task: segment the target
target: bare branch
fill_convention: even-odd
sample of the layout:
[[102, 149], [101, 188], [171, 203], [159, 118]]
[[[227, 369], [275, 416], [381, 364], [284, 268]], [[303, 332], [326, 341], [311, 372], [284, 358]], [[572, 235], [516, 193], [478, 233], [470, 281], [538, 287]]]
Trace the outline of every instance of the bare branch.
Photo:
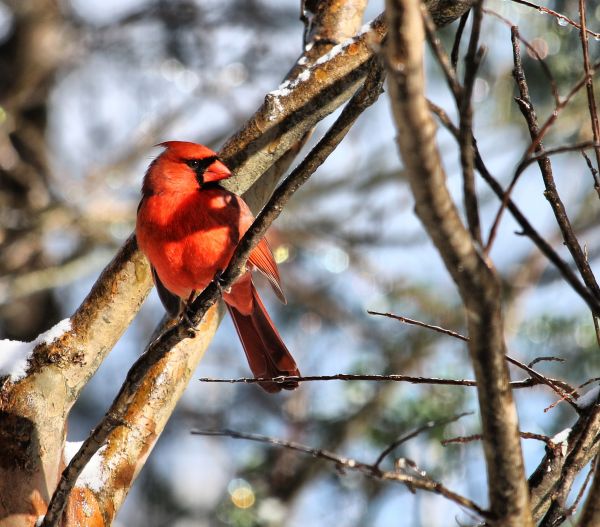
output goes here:
[[[245, 384], [254, 384], [264, 382], [285, 383], [290, 381], [297, 382], [326, 381], [336, 380], [347, 381], [363, 381], [382, 382], [386, 381], [399, 382], [407, 382], [413, 384], [423, 384], [457, 386], [476, 387], [478, 383], [474, 380], [462, 379], [447, 379], [432, 377], [412, 376], [396, 374], [341, 374], [310, 376], [280, 376], [272, 378], [258, 378], [250, 377], [224, 379], [218, 378], [198, 378], [200, 382], [214, 383]], [[509, 384], [514, 389], [528, 388], [549, 383], [537, 378], [531, 377], [526, 379], [517, 381], [513, 381]], [[550, 379], [554, 384], [568, 386], [560, 380], [554, 379]]]
[[[257, 434], [243, 433], [231, 430], [192, 430], [191, 433], [195, 435], [228, 437], [254, 441], [274, 445], [307, 454], [319, 459], [334, 463], [340, 469], [359, 472], [370, 477], [377, 479], [394, 481], [405, 484], [410, 488], [415, 488], [439, 494], [453, 502], [474, 512], [482, 518], [490, 517], [488, 513], [471, 500], [452, 491], [440, 483], [428, 477], [424, 471], [420, 471], [414, 462], [407, 460], [398, 460], [406, 463], [396, 463], [396, 469], [392, 471], [381, 471], [376, 464], [370, 464], [358, 461], [354, 459], [343, 457], [331, 452], [297, 443]], [[409, 464], [414, 474], [410, 474], [403, 468], [402, 464]]]
[[593, 527], [600, 524], [600, 460], [596, 456], [595, 463], [595, 469], [592, 467], [582, 487], [575, 504], [577, 504], [583, 495], [583, 491], [587, 488], [587, 484], [590, 474], [594, 473], [594, 478], [593, 483], [586, 500], [578, 525], [578, 527]]
[[446, 425], [455, 422], [465, 416], [469, 415], [473, 415], [473, 412], [465, 412], [445, 419], [430, 421], [423, 425], [401, 436], [382, 451], [373, 466], [379, 468], [384, 459], [400, 445], [424, 432], [433, 428]]
[[459, 143], [461, 164], [463, 171], [463, 195], [468, 227], [473, 239], [481, 246], [482, 242], [478, 203], [475, 186], [474, 167], [474, 151], [472, 139], [472, 111], [471, 98], [476, 74], [484, 49], [478, 49], [478, 42], [482, 19], [482, 10], [483, 0], [478, 0], [472, 9], [473, 17], [471, 35], [465, 61], [465, 74], [463, 90], [458, 102], [459, 116]]
[[456, 33], [451, 53], [451, 61], [452, 67], [456, 72], [458, 62], [458, 58], [460, 49], [460, 44], [462, 36], [467, 20], [468, 20], [469, 12], [468, 12], [461, 16]]
[[[507, 203], [507, 207], [522, 229], [522, 234], [528, 236], [539, 249], [557, 269], [572, 288], [587, 304], [594, 314], [600, 312], [600, 303], [582, 283], [569, 266], [537, 231], [513, 201], [509, 199]], [[476, 166], [479, 173], [500, 200], [504, 200], [505, 193], [502, 187], [487, 168], [480, 154], [475, 141]], [[454, 136], [458, 138], [458, 130], [444, 111], [433, 103], [428, 102], [429, 108], [437, 115], [441, 122]]]
[[[543, 442], [551, 449], [556, 451], [562, 447], [554, 443], [550, 437], [540, 434], [520, 431], [519, 434], [521, 438], [538, 440]], [[467, 436], [462, 436], [445, 439], [441, 441], [442, 446], [447, 446], [450, 444], [464, 444], [475, 441], [479, 441], [483, 439], [482, 434], [475, 434]]]
[[468, 342], [469, 338], [456, 332], [447, 329], [439, 326], [433, 325], [426, 323], [413, 319], [391, 313], [384, 313], [373, 311], [368, 310], [367, 313], [374, 315], [378, 315], [394, 319], [407, 324], [414, 325], [433, 330], [434, 331]]
[[505, 352], [499, 281], [490, 263], [482, 258], [475, 246], [474, 241], [462, 223], [446, 186], [446, 178], [435, 142], [435, 126], [424, 95], [423, 62], [423, 27], [418, 0], [387, 0], [386, 5], [389, 33], [387, 48], [390, 93], [398, 134], [398, 143], [416, 204], [415, 210], [444, 261], [458, 288], [466, 308], [470, 339], [469, 348], [478, 384], [478, 393], [483, 425], [484, 445], [488, 475], [491, 509], [495, 521], [507, 526], [530, 527], [532, 523], [518, 431], [517, 416], [509, 384], [508, 368], [504, 359]]
[[[559, 195], [555, 184], [550, 160], [544, 156], [545, 152], [541, 140], [538, 140], [534, 151], [541, 156], [538, 160], [545, 187], [545, 195], [551, 206], [565, 242], [585, 283], [597, 300], [600, 300], [600, 288], [597, 283], [594, 275], [586, 259], [578, 240], [574, 233], [563, 203]], [[518, 38], [518, 29], [514, 27], [512, 33], [512, 37], [514, 60], [514, 76], [520, 93], [519, 106], [526, 120], [532, 140], [537, 140], [540, 136], [540, 132], [535, 111], [529, 96], [529, 91], [520, 56], [520, 48]], [[591, 81], [591, 70], [587, 69], [586, 73]]]
[[[593, 81], [593, 70], [591, 66], [590, 59], [588, 41], [588, 35], [586, 25], [586, 15], [585, 0], [579, 0], [580, 30], [580, 35], [583, 57], [585, 76], [586, 74], [586, 88], [591, 125], [594, 143], [596, 144], [595, 151], [597, 167], [600, 168], [600, 127], [596, 105]], [[600, 194], [600, 186], [596, 185], [596, 191]]]
[[593, 165], [589, 157], [585, 151], [581, 151], [582, 155], [584, 158], [592, 176], [594, 184], [594, 188], [599, 196], [600, 198], [600, 177], [599, 172]]
[[[574, 407], [577, 412], [579, 408], [574, 401], [572, 395], [578, 393], [573, 388], [563, 381], [557, 381], [550, 379], [534, 370], [529, 366], [506, 354], [506, 360], [514, 365], [527, 372], [530, 376], [541, 384], [546, 384], [561, 397], [561, 400], [566, 400]], [[415, 325], [435, 331], [458, 339], [464, 341], [469, 342], [469, 338], [450, 330], [437, 326], [432, 325], [419, 321], [390, 313], [382, 313], [367, 311], [371, 314], [382, 315], [408, 324]]]
[[[545, 13], [565, 22], [567, 24], [569, 24], [576, 28], [581, 30], [581, 26], [576, 22], [565, 15], [541, 5], [536, 4], [527, 0], [511, 0], [512, 2], [530, 7], [531, 7], [541, 13]], [[591, 36], [596, 39], [600, 39], [600, 33], [596, 33], [592, 31], [586, 29], [587, 34]]]

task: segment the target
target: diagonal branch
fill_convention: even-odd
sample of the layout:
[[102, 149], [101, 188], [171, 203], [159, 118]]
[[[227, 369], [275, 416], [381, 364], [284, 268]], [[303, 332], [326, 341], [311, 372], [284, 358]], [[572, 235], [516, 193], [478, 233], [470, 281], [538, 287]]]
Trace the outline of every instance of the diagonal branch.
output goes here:
[[579, 527], [593, 527], [600, 524], [600, 460], [596, 456], [593, 482], [591, 487], [578, 524]]
[[[600, 126], [596, 104], [594, 91], [593, 76], [593, 70], [591, 66], [589, 51], [587, 30], [586, 25], [586, 17], [585, 0], [579, 0], [580, 30], [580, 37], [582, 48], [585, 76], [586, 74], [586, 88], [591, 125], [594, 143], [596, 143], [595, 152], [597, 166], [600, 170], [600, 139]], [[600, 183], [595, 177], [594, 186], [600, 198]]]
[[474, 148], [471, 140], [472, 132], [473, 111], [471, 99], [477, 70], [482, 57], [482, 48], [477, 49], [483, 14], [482, 10], [483, 0], [478, 0], [472, 9], [473, 19], [471, 33], [465, 63], [465, 75], [463, 89], [458, 103], [459, 117], [459, 135], [460, 159], [463, 172], [463, 197], [469, 230], [473, 239], [481, 246], [482, 244], [481, 229], [477, 196], [476, 194], [474, 168]]
[[[513, 201], [509, 198], [506, 202], [506, 206], [522, 229], [521, 234], [528, 236], [541, 252], [556, 268], [571, 287], [588, 305], [593, 313], [600, 313], [600, 303], [585, 286], [567, 264], [533, 226]], [[477, 169], [484, 180], [503, 203], [506, 198], [506, 194], [501, 185], [488, 169], [479, 152], [475, 139], [473, 138], [476, 156], [475, 160]], [[458, 138], [458, 129], [450, 120], [447, 114], [440, 108], [429, 101], [429, 106], [432, 112], [436, 114], [445, 128]]]
[[[555, 184], [550, 159], [545, 154], [543, 145], [541, 141], [537, 141], [535, 152], [540, 156], [538, 162], [546, 190], [544, 194], [551, 206], [560, 229], [566, 246], [571, 254], [584, 282], [596, 299], [600, 301], [600, 289], [582, 248], [574, 232], [563, 203], [560, 197]], [[529, 90], [522, 64], [518, 36], [518, 29], [514, 26], [511, 37], [513, 45], [514, 63], [514, 76], [519, 90], [521, 103], [519, 106], [526, 120], [532, 140], [539, 139], [540, 131], [535, 110], [529, 96]], [[588, 69], [586, 73], [591, 81], [591, 75], [588, 62]], [[598, 153], [598, 145], [595, 149]]]

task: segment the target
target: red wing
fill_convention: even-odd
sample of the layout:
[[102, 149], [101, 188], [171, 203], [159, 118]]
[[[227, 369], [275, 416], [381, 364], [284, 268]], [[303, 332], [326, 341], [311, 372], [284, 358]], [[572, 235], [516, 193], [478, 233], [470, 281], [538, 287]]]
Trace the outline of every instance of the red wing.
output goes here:
[[263, 238], [252, 252], [249, 258], [249, 262], [257, 268], [262, 273], [267, 277], [271, 286], [279, 300], [285, 304], [287, 302], [281, 287], [279, 272], [268, 242]]

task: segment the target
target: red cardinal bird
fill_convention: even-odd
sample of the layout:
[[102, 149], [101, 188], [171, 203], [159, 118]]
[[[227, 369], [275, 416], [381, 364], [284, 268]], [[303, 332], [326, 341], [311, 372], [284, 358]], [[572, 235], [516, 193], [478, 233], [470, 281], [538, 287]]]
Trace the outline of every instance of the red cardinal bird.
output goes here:
[[[180, 313], [185, 302], [193, 293], [202, 291], [213, 279], [216, 273], [226, 268], [239, 241], [254, 220], [253, 215], [243, 199], [220, 186], [218, 181], [230, 177], [232, 172], [218, 159], [217, 154], [205, 146], [188, 142], [171, 141], [160, 144], [166, 149], [150, 165], [144, 178], [141, 203], [138, 207], [136, 233], [138, 244], [150, 261], [153, 278], [161, 300], [168, 313], [174, 317]], [[223, 296], [243, 346], [252, 372], [258, 378], [269, 378], [284, 375], [300, 375], [296, 363], [280, 337], [253, 284], [251, 270], [258, 269], [266, 276], [280, 300], [285, 301], [281, 288], [278, 270], [267, 241], [263, 238], [252, 252], [248, 261], [248, 269]], [[297, 388], [298, 382], [278, 383], [264, 382], [260, 386], [270, 392]]]

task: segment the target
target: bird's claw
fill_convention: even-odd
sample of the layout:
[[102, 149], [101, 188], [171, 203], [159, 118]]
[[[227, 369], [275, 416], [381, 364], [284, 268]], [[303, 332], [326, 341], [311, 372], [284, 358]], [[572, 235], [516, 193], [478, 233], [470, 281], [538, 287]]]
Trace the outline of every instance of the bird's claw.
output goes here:
[[180, 315], [180, 323], [185, 323], [188, 334], [190, 338], [194, 338], [196, 335], [196, 329], [191, 317], [192, 313], [188, 310], [193, 300], [196, 295], [196, 291], [192, 290], [186, 302], [182, 302], [182, 309]]
[[219, 270], [215, 273], [215, 275], [213, 280], [221, 295], [221, 296], [225, 293], [229, 293], [231, 289], [230, 287], [226, 288], [224, 287], [225, 283], [225, 279], [223, 277], [223, 271]]

